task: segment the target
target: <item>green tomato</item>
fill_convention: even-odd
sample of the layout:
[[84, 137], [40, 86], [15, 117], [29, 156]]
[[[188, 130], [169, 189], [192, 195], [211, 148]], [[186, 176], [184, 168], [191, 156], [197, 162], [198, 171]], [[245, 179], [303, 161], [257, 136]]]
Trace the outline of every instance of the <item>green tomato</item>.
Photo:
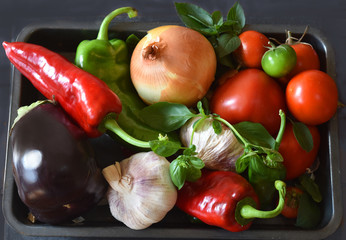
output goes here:
[[276, 47], [272, 44], [271, 43], [272, 47], [267, 51], [266, 51], [262, 58], [261, 62], [262, 68], [269, 76], [273, 77], [278, 78], [282, 77], [286, 75], [295, 67], [297, 59], [295, 50], [290, 46], [286, 44], [282, 44]]

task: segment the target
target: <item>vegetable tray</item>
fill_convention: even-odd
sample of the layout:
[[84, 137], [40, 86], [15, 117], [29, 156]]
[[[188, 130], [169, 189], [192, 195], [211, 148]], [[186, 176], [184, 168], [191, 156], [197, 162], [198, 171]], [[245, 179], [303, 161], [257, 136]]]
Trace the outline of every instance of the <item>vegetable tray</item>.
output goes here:
[[[218, 228], [201, 224], [191, 223], [185, 214], [176, 208], [170, 211], [162, 221], [144, 230], [132, 230], [114, 219], [111, 215], [106, 202], [101, 203], [96, 207], [83, 216], [84, 221], [67, 223], [63, 225], [55, 226], [38, 223], [31, 223], [28, 219], [28, 210], [19, 198], [12, 173], [11, 147], [7, 145], [7, 153], [4, 183], [3, 210], [7, 223], [23, 235], [34, 236], [85, 237], [108, 237], [126, 239], [141, 238], [160, 239], [158, 238], [185, 239], [269, 239], [275, 238], [286, 239], [319, 239], [329, 237], [338, 227], [342, 218], [342, 195], [340, 181], [340, 171], [338, 149], [338, 142], [337, 117], [335, 116], [327, 123], [319, 126], [321, 135], [321, 145], [318, 157], [320, 162], [320, 166], [316, 173], [316, 181], [320, 187], [323, 199], [321, 204], [322, 220], [316, 229], [305, 230], [294, 226], [294, 220], [289, 220], [279, 216], [275, 218], [266, 220], [255, 220], [251, 228], [243, 232], [235, 233]], [[98, 29], [89, 25], [85, 26], [76, 24], [58, 24], [53, 26], [49, 25], [29, 26], [23, 29], [16, 40], [38, 44], [59, 53], [73, 61], [75, 51], [79, 42], [85, 39], [91, 39], [96, 37]], [[16, 115], [18, 107], [29, 104], [44, 97], [13, 67], [9, 129]], [[313, 45], [321, 60], [321, 70], [326, 72], [335, 79], [335, 62], [333, 50], [325, 36], [317, 29], [311, 28], [303, 40]], [[105, 166], [117, 160], [119, 161], [125, 157], [128, 151], [127, 147], [119, 144], [108, 136], [105, 135], [91, 141], [94, 146], [96, 154]], [[126, 22], [110, 27], [110, 37], [125, 38], [133, 32], [140, 37], [144, 36], [146, 31], [164, 23], [153, 22]], [[285, 30], [287, 29], [296, 34], [304, 33], [305, 26], [269, 25], [248, 25], [244, 28], [256, 30], [283, 42], [285, 38]]]

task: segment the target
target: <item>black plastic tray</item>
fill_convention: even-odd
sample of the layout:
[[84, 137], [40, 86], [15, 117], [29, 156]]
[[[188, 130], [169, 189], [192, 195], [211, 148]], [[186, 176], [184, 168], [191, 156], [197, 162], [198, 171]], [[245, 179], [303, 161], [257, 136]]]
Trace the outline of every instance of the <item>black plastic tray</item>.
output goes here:
[[[22, 234], [31, 236], [88, 237], [137, 238], [148, 238], [153, 239], [157, 238], [212, 239], [270, 239], [274, 238], [287, 239], [320, 239], [331, 235], [338, 227], [342, 218], [342, 195], [340, 181], [340, 168], [338, 150], [337, 119], [335, 115], [329, 122], [319, 127], [321, 134], [321, 147], [319, 153], [320, 167], [316, 174], [318, 184], [320, 185], [323, 196], [323, 201], [321, 205], [323, 218], [317, 229], [305, 230], [294, 226], [294, 221], [285, 219], [280, 216], [273, 219], [263, 220], [255, 220], [251, 228], [246, 231], [235, 233], [211, 226], [191, 224], [184, 214], [179, 210], [174, 208], [162, 221], [144, 230], [132, 230], [114, 219], [111, 215], [106, 204], [101, 204], [83, 216], [86, 220], [80, 224], [73, 223], [56, 226], [38, 223], [33, 224], [27, 220], [28, 211], [24, 204], [20, 201], [12, 173], [12, 164], [11, 147], [7, 146], [6, 164], [4, 181], [3, 208], [4, 215], [9, 225]], [[16, 41], [30, 42], [44, 46], [65, 56], [73, 62], [74, 53], [79, 42], [85, 39], [92, 39], [96, 37], [98, 26], [67, 24], [29, 26], [21, 31]], [[9, 128], [17, 114], [16, 111], [20, 106], [29, 104], [42, 97], [34, 87], [17, 70], [13, 68]], [[321, 60], [321, 68], [335, 79], [335, 62], [333, 49], [320, 31], [311, 27], [304, 40], [312, 44], [318, 53]], [[141, 22], [124, 22], [110, 28], [110, 38], [115, 37], [124, 38], [134, 32], [140, 37], [145, 35], [146, 30], [169, 23]], [[107, 136], [92, 140], [97, 153], [105, 161], [121, 160], [126, 154], [123, 148]], [[304, 33], [305, 26], [261, 25], [248, 25], [246, 29], [254, 29], [281, 41], [285, 40], [285, 29], [297, 34]]]

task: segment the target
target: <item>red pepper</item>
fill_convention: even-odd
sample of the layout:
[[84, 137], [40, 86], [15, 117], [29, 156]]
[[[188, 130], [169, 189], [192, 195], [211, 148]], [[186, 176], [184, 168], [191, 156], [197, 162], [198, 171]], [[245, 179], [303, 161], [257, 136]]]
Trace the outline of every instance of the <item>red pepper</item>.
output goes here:
[[207, 224], [220, 227], [233, 232], [238, 232], [250, 228], [253, 218], [269, 218], [277, 216], [281, 212], [284, 205], [285, 189], [285, 183], [281, 181], [276, 181], [275, 186], [279, 191], [280, 199], [277, 207], [271, 211], [266, 211], [256, 210], [259, 206], [259, 199], [250, 183], [243, 177], [236, 173], [228, 171], [211, 171], [203, 170], [201, 178], [194, 182], [186, 182], [182, 189], [178, 191], [178, 197], [176, 205], [183, 211]]
[[99, 126], [106, 116], [111, 113], [120, 113], [122, 108], [121, 102], [116, 94], [112, 92], [104, 82], [92, 75], [74, 65], [62, 56], [43, 47], [34, 44], [19, 42], [8, 43], [3, 41], [3, 46], [9, 59], [12, 63], [23, 75], [29, 79], [36, 89], [38, 89], [46, 98], [57, 101], [62, 107], [85, 131], [89, 137], [95, 137], [102, 134], [99, 129]]

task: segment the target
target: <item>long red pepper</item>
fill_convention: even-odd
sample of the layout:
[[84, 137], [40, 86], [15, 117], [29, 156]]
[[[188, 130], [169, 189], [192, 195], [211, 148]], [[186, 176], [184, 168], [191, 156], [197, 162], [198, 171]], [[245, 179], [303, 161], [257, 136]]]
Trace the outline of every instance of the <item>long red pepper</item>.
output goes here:
[[275, 186], [279, 192], [279, 204], [273, 211], [266, 211], [256, 210], [259, 206], [259, 199], [250, 183], [243, 177], [236, 173], [228, 171], [211, 171], [203, 169], [201, 178], [194, 182], [186, 182], [181, 190], [178, 191], [178, 196], [176, 204], [183, 211], [192, 216], [197, 218], [207, 224], [220, 227], [233, 232], [243, 231], [251, 227], [253, 218], [271, 218], [276, 216], [281, 212], [284, 205], [285, 189], [285, 183], [281, 181], [276, 181]]
[[20, 42], [3, 42], [3, 46], [8, 58], [12, 63], [23, 75], [29, 79], [36, 89], [38, 89], [46, 98], [57, 101], [68, 114], [85, 130], [89, 137], [95, 137], [100, 135], [99, 125], [108, 113], [117, 113], [121, 112], [122, 106], [118, 96], [111, 91], [105, 83], [94, 76], [79, 68], [60, 55], [41, 46], [33, 44]]

